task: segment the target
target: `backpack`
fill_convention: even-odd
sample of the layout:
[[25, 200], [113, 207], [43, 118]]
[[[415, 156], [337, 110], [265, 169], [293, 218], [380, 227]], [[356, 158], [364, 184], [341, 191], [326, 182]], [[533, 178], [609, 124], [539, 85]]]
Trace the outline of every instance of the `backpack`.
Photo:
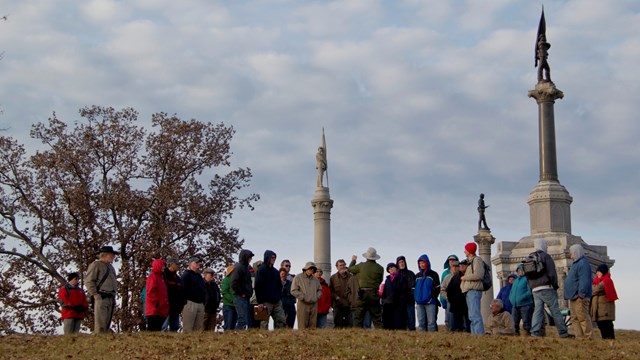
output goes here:
[[431, 294], [433, 282], [433, 279], [425, 274], [425, 275], [416, 279], [415, 287], [414, 292], [414, 298], [417, 304], [422, 305], [428, 304], [431, 300], [432, 297]]
[[527, 278], [532, 279], [538, 278], [544, 274], [545, 272], [544, 262], [542, 260], [538, 252], [533, 252], [526, 257], [522, 262], [523, 268], [524, 273]]
[[[484, 272], [483, 276], [481, 280], [483, 287], [483, 291], [485, 291], [489, 290], [492, 286], [491, 267], [488, 265], [480, 258], [481, 262], [482, 261]], [[471, 264], [472, 270], [473, 272], [473, 261]]]

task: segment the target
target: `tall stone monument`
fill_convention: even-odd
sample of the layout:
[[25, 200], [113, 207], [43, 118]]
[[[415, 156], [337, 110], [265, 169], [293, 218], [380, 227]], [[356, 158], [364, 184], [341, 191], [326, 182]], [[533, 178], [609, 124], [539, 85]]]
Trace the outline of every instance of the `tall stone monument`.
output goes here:
[[[334, 201], [330, 198], [329, 187], [327, 159], [327, 150], [324, 131], [323, 127], [322, 140], [322, 144], [318, 149], [316, 155], [316, 160], [317, 178], [315, 192], [313, 199], [311, 200], [311, 204], [314, 210], [314, 261], [317, 267], [323, 271], [323, 276], [328, 283], [331, 273], [331, 235], [330, 230], [331, 210]], [[326, 187], [323, 185], [326, 179]]]
[[529, 195], [528, 200], [530, 211], [530, 235], [522, 238], [517, 242], [498, 242], [497, 254], [492, 260], [503, 286], [509, 274], [514, 273], [517, 267], [527, 255], [533, 251], [533, 239], [544, 238], [548, 244], [548, 252], [554, 260], [557, 269], [560, 289], [558, 290], [561, 307], [566, 307], [563, 297], [563, 284], [572, 262], [568, 252], [569, 247], [574, 244], [581, 244], [585, 250], [585, 255], [589, 261], [593, 270], [602, 262], [612, 266], [614, 261], [607, 256], [607, 246], [587, 245], [581, 237], [572, 235], [570, 206], [573, 200], [567, 189], [559, 182], [557, 166], [554, 109], [555, 101], [565, 96], [551, 80], [548, 58], [548, 51], [551, 46], [546, 39], [546, 24], [543, 10], [541, 16], [536, 41], [536, 61], [538, 81], [533, 90], [528, 91], [528, 96], [536, 100], [538, 107], [539, 141], [539, 180]]

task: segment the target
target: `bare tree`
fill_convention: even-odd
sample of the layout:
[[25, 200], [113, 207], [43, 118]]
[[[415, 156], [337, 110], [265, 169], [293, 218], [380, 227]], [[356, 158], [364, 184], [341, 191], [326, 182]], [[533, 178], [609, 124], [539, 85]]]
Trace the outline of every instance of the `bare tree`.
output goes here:
[[115, 314], [114, 325], [116, 331], [136, 331], [142, 320], [140, 292], [153, 257], [174, 256], [181, 258], [198, 253], [208, 265], [220, 268], [231, 262], [231, 255], [239, 250], [243, 242], [238, 236], [238, 230], [225, 224], [236, 209], [250, 208], [260, 195], [245, 192], [252, 176], [250, 168], [230, 168], [230, 144], [234, 131], [231, 126], [206, 124], [193, 119], [188, 121], [162, 113], [153, 114], [151, 133], [136, 124], [138, 113], [130, 107], [117, 111], [112, 108], [94, 106], [79, 110], [83, 120], [70, 127], [54, 114], [47, 124], [39, 123], [33, 126], [31, 136], [44, 144], [46, 149], [28, 157], [23, 146], [12, 138], [0, 137], [0, 265], [0, 333], [22, 332], [51, 333], [58, 323], [56, 288], [63, 284], [65, 271], [78, 270], [84, 273], [101, 245], [112, 244], [121, 250], [119, 273], [119, 307]]

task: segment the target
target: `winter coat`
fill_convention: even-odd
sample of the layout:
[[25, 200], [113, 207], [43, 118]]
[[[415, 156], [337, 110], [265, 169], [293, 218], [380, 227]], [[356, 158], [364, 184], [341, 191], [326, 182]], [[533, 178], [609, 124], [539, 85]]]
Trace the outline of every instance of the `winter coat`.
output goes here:
[[384, 269], [381, 265], [377, 264], [375, 260], [369, 260], [356, 264], [354, 260], [352, 260], [349, 266], [349, 271], [353, 274], [357, 274], [359, 281], [359, 287], [362, 289], [366, 288], [369, 289], [373, 289], [377, 290], [379, 286], [382, 282], [384, 277]]
[[534, 304], [531, 290], [528, 285], [526, 276], [520, 276], [515, 279], [509, 294], [509, 300], [513, 307], [517, 307], [533, 305]]
[[322, 294], [322, 287], [319, 281], [312, 274], [309, 278], [304, 272], [295, 276], [291, 288], [291, 294], [298, 300], [303, 302], [307, 304], [314, 304], [321, 298]]
[[155, 259], [152, 264], [152, 273], [147, 278], [146, 284], [145, 315], [147, 316], [159, 316], [166, 317], [169, 313], [169, 304], [168, 291], [162, 274], [165, 263], [164, 260], [159, 259]]
[[320, 282], [322, 290], [322, 294], [318, 301], [318, 305], [317, 314], [322, 315], [328, 314], [331, 307], [332, 295], [330, 288], [326, 281], [321, 277]]
[[462, 292], [465, 293], [471, 290], [476, 290], [483, 291], [482, 279], [484, 275], [484, 264], [482, 259], [478, 256], [472, 254], [467, 260], [469, 261], [461, 286]]
[[350, 306], [351, 304], [350, 298], [352, 290], [350, 285], [352, 281], [350, 280], [354, 275], [346, 271], [344, 275], [340, 274], [339, 272], [332, 275], [330, 279], [329, 286], [332, 296], [332, 304], [333, 308], [346, 307]]
[[399, 274], [406, 279], [407, 283], [408, 292], [406, 296], [407, 300], [407, 304], [413, 305], [415, 304], [414, 293], [416, 274], [412, 271], [408, 269], [408, 265], [405, 256], [399, 256], [396, 260], [396, 265], [400, 260], [404, 260], [407, 268], [403, 269], [398, 269]]
[[586, 257], [583, 256], [574, 261], [564, 282], [564, 298], [567, 300], [574, 300], [578, 298], [591, 298], [592, 292], [591, 281], [592, 283], [592, 274], [590, 265]]
[[541, 260], [544, 265], [545, 272], [540, 276], [536, 278], [527, 278], [528, 284], [531, 290], [534, 291], [538, 287], [545, 286], [549, 286], [556, 290], [558, 289], [558, 280], [556, 268], [555, 264], [551, 256], [544, 251], [540, 250], [535, 251], [538, 253]]
[[102, 280], [107, 272], [108, 271], [109, 273], [105, 280], [100, 287], [99, 291], [103, 293], [107, 293], [115, 296], [118, 287], [116, 272], [112, 265], [113, 264], [103, 262], [99, 260], [96, 260], [89, 265], [85, 279], [85, 285], [89, 294], [93, 296], [98, 294], [97, 286]]
[[182, 280], [184, 287], [184, 291], [186, 300], [190, 301], [195, 303], [204, 304], [206, 299], [205, 287], [205, 283], [202, 275], [189, 269], [183, 271]]
[[231, 283], [231, 275], [227, 275], [223, 280], [221, 284], [221, 289], [222, 299], [223, 305], [235, 307], [234, 303], [233, 302], [233, 294], [230, 287]]
[[[608, 320], [615, 321], [615, 301], [608, 301], [605, 291], [604, 282], [602, 281], [598, 282], [596, 278], [592, 285], [592, 293], [590, 313], [593, 321], [603, 321]], [[604, 276], [610, 276], [609, 272]]]
[[501, 288], [496, 298], [502, 300], [503, 304], [503, 308], [505, 312], [511, 313], [512, 308], [512, 304], [509, 299], [510, 292], [512, 291], [512, 284], [508, 283], [505, 286]]
[[76, 319], [83, 319], [86, 315], [88, 307], [87, 297], [84, 291], [78, 286], [74, 286], [68, 283], [60, 288], [58, 294], [58, 299], [62, 302], [61, 319], [63, 320], [71, 318]]
[[360, 302], [359, 295], [360, 290], [359, 283], [359, 276], [357, 275], [353, 275], [349, 277], [349, 285], [351, 292], [349, 298], [352, 311], [353, 310], [355, 310], [358, 306]]
[[249, 268], [249, 262], [253, 255], [252, 251], [246, 250], [241, 250], [239, 257], [239, 262], [235, 266], [231, 276], [231, 287], [233, 294], [250, 299], [253, 293], [252, 278]]
[[[459, 260], [459, 258], [454, 254], [450, 254], [445, 261], [443, 266], [444, 270], [441, 276], [440, 280], [441, 284], [444, 284], [444, 281], [446, 277], [450, 274], [451, 274], [451, 271], [449, 263], [449, 258], [453, 257], [457, 260]], [[444, 294], [441, 290], [441, 293], [439, 299], [442, 304], [443, 308], [447, 308], [446, 291]]]
[[269, 265], [272, 256], [277, 255], [272, 250], [266, 250], [264, 254], [264, 261], [257, 270], [255, 280], [255, 292], [257, 300], [257, 303], [261, 304], [268, 303], [274, 304], [279, 302], [282, 297], [282, 284], [278, 270], [274, 267]]
[[181, 277], [179, 276], [177, 272], [173, 272], [166, 268], [165, 267], [163, 274], [165, 282], [167, 286], [170, 310], [169, 309], [170, 314], [180, 314], [182, 311], [186, 303], [186, 299], [185, 295], [184, 288]]
[[512, 315], [505, 311], [503, 311], [494, 315], [492, 312], [487, 319], [485, 326], [485, 333], [495, 335], [515, 335], [515, 327]]
[[296, 298], [292, 295], [291, 294], [291, 287], [292, 283], [291, 281], [287, 279], [283, 285], [282, 283], [282, 296], [281, 300], [283, 305], [283, 307], [289, 306], [290, 307], [294, 307], [296, 303]]
[[[420, 267], [416, 275], [416, 279], [414, 293], [414, 299], [416, 303], [421, 305], [432, 304], [440, 306], [440, 303], [438, 299], [440, 291], [440, 281], [438, 273], [432, 270], [428, 255], [424, 254], [418, 258], [418, 265], [421, 260], [427, 261], [427, 268], [423, 271]], [[425, 302], [420, 298], [426, 293], [430, 293], [429, 299]]]
[[458, 273], [453, 275], [450, 280], [447, 286], [446, 290], [449, 307], [449, 311], [456, 314], [468, 314], [468, 309], [465, 295], [461, 289], [461, 279], [462, 274]]
[[387, 276], [386, 279], [381, 297], [382, 304], [387, 305], [406, 306], [408, 298], [409, 293], [407, 279], [398, 273], [392, 280], [391, 274]]
[[215, 280], [209, 282], [205, 282], [205, 313], [209, 314], [213, 314], [217, 313], [222, 298], [221, 296], [221, 292]]

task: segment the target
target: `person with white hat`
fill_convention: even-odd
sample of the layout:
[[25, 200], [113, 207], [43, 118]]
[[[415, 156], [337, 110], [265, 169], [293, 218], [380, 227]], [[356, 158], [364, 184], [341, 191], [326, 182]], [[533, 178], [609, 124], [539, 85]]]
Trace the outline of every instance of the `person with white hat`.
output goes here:
[[117, 281], [116, 272], [112, 264], [116, 256], [120, 253], [114, 250], [112, 246], [102, 246], [99, 251], [99, 259], [93, 262], [89, 265], [85, 279], [85, 283], [87, 290], [94, 302], [94, 333], [109, 333], [115, 305], [115, 299], [117, 291]]
[[317, 302], [322, 295], [322, 288], [320, 282], [314, 275], [318, 267], [312, 262], [307, 262], [301, 273], [295, 276], [291, 286], [291, 293], [298, 301], [297, 313], [298, 329], [315, 329], [317, 325]]
[[357, 274], [359, 282], [359, 297], [356, 309], [354, 325], [363, 327], [365, 313], [369, 311], [375, 328], [379, 329], [383, 329], [382, 320], [382, 310], [380, 302], [380, 298], [377, 291], [383, 280], [384, 274], [384, 268], [375, 261], [381, 259], [375, 248], [371, 247], [362, 255], [367, 261], [356, 264], [357, 255], [353, 255], [352, 260], [349, 266], [349, 271], [353, 274]]

